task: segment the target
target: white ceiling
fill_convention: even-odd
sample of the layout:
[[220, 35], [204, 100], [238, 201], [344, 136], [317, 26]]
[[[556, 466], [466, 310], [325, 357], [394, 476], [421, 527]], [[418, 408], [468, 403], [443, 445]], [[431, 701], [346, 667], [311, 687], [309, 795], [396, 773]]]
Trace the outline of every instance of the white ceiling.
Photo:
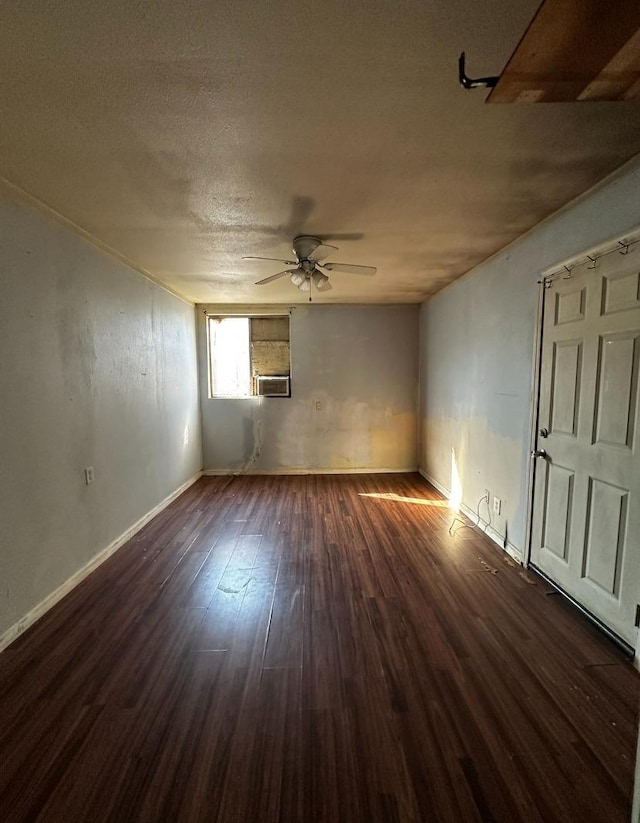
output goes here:
[[242, 262], [242, 254], [289, 258], [292, 235], [314, 233], [341, 248], [335, 260], [379, 266], [375, 278], [332, 273], [333, 291], [317, 297], [324, 302], [400, 302], [420, 300], [479, 263], [640, 151], [640, 106], [628, 103], [484, 105], [484, 90], [464, 91], [457, 84], [457, 56], [465, 48], [469, 75], [499, 74], [537, 8], [537, 0], [312, 0], [256, 2], [241, 0], [64, 0], [37, 5], [11, 0], [0, 5], [0, 174], [64, 216], [137, 267], [195, 302], [287, 302], [304, 298], [286, 279], [258, 288], [252, 282], [279, 270], [278, 264]]

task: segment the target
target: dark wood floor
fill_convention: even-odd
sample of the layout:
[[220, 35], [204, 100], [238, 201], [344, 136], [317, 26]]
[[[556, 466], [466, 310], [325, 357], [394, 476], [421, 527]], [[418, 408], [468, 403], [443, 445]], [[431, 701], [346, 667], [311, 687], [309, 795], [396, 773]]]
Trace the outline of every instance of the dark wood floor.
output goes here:
[[456, 522], [437, 494], [416, 475], [203, 478], [0, 656], [0, 819], [6, 823], [30, 821], [114, 821], [204, 821], [233, 823], [396, 823], [407, 821], [596, 821], [629, 821], [640, 678], [615, 648], [534, 575], [524, 571], [477, 532]]

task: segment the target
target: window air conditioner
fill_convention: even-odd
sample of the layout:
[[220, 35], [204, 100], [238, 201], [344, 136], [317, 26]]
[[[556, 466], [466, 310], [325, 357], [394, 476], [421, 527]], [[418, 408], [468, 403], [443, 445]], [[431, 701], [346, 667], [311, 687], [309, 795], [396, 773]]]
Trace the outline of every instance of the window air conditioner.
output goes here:
[[289, 376], [257, 376], [257, 392], [258, 396], [290, 396]]

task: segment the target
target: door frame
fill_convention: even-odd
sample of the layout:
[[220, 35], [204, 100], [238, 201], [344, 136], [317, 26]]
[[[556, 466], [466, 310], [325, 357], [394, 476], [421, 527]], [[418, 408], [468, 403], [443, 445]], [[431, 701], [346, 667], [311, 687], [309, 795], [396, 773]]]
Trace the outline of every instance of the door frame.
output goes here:
[[530, 453], [536, 448], [539, 414], [543, 335], [545, 283], [549, 283], [561, 276], [569, 277], [572, 269], [609, 254], [624, 252], [624, 248], [633, 246], [640, 242], [640, 224], [636, 229], [615, 236], [543, 269], [538, 274], [537, 280], [538, 288], [538, 298], [534, 334], [534, 353], [531, 382], [531, 407], [528, 458], [529, 462], [527, 492], [525, 544], [523, 555], [523, 566], [528, 567], [530, 563], [532, 534], [535, 463]]
[[[530, 419], [530, 431], [528, 455], [528, 474], [527, 497], [525, 543], [523, 555], [523, 564], [527, 569], [530, 565], [532, 544], [534, 490], [535, 491], [535, 461], [531, 455], [537, 444], [540, 398], [540, 384], [542, 364], [544, 309], [546, 285], [559, 277], [570, 277], [572, 268], [594, 261], [596, 265], [599, 258], [614, 253], [626, 253], [624, 249], [640, 243], [640, 224], [635, 229], [612, 237], [540, 271], [537, 280], [539, 290], [537, 311], [535, 320], [534, 357], [532, 373], [532, 401]], [[635, 650], [634, 666], [640, 670], [640, 632]], [[570, 598], [580, 609], [580, 604]]]

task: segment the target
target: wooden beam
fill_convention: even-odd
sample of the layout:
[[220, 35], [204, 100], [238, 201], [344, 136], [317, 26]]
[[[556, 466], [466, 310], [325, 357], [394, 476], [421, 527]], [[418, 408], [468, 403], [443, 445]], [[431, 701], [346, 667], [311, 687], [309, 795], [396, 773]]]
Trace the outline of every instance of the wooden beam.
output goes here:
[[508, 62], [497, 84], [486, 100], [492, 103], [528, 102], [567, 102], [581, 100], [622, 100], [637, 99], [640, 92], [640, 2], [636, 0], [617, 0], [614, 4], [608, 0], [544, 0], [534, 18]]

